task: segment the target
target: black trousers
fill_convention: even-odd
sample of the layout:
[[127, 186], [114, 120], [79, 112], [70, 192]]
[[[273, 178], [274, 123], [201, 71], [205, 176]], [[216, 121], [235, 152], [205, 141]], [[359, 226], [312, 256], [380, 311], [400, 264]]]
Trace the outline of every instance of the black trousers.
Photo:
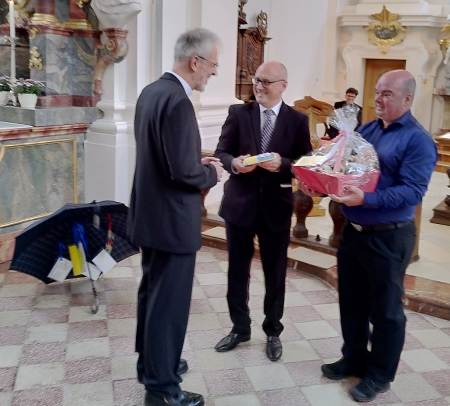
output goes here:
[[135, 349], [139, 356], [137, 364], [137, 371], [148, 391], [163, 396], [168, 394], [177, 397], [181, 392], [179, 385], [181, 379], [177, 373], [187, 327], [192, 290], [196, 254], [179, 255], [160, 251], [150, 248], [142, 247], [142, 263], [143, 275], [138, 293], [136, 344]]
[[[402, 303], [404, 275], [414, 249], [416, 232], [414, 223], [412, 222], [402, 228], [372, 232], [358, 232], [348, 222], [344, 229], [337, 256], [338, 268], [339, 299], [342, 331], [344, 340], [342, 352], [351, 369], [382, 383], [394, 380], [404, 342], [406, 321]], [[369, 322], [373, 327], [373, 331], [370, 335]], [[372, 349], [368, 350], [369, 341]]]
[[287, 253], [290, 237], [290, 229], [279, 232], [274, 232], [269, 229], [261, 213], [250, 227], [240, 227], [227, 222], [226, 226], [227, 242], [229, 257], [228, 278], [228, 289], [227, 298], [230, 315], [233, 325], [232, 332], [240, 334], [249, 334], [251, 321], [248, 304], [249, 296], [250, 271], [251, 263], [254, 252], [254, 236], [258, 236], [261, 257], [265, 279], [265, 288], [264, 309], [265, 319], [262, 326], [267, 336], [279, 336], [283, 330], [281, 319], [283, 315], [285, 294], [285, 285], [287, 262]]

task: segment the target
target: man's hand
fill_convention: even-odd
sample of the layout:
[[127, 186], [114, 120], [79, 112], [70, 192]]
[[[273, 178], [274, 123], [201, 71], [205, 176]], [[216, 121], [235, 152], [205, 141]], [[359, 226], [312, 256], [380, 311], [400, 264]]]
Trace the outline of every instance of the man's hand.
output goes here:
[[236, 172], [241, 173], [246, 173], [251, 172], [256, 169], [257, 165], [256, 164], [254, 165], [244, 166], [242, 162], [246, 158], [250, 156], [250, 154], [245, 154], [247, 155], [242, 155], [233, 159], [231, 163], [232, 167], [234, 168]]
[[363, 204], [364, 200], [364, 192], [360, 189], [354, 186], [347, 186], [346, 185], [345, 190], [349, 192], [347, 195], [341, 197], [335, 196], [337, 195], [330, 194], [329, 197], [336, 202], [344, 204], [350, 207], [355, 206], [359, 206]]
[[317, 192], [312, 189], [308, 188], [304, 182], [298, 181], [298, 189], [306, 195], [312, 197], [323, 197], [323, 193]]
[[213, 162], [220, 162], [220, 159], [215, 157], [203, 157], [201, 160], [201, 164], [204, 165], [206, 165]]
[[278, 172], [281, 166], [281, 156], [277, 153], [273, 153], [275, 154], [275, 158], [269, 161], [268, 161], [258, 164], [258, 166], [271, 172]]
[[223, 166], [218, 158], [216, 162], [216, 158], [212, 158], [215, 159], [209, 162], [209, 163], [215, 167], [217, 175], [217, 182], [219, 182], [221, 180], [223, 172]]

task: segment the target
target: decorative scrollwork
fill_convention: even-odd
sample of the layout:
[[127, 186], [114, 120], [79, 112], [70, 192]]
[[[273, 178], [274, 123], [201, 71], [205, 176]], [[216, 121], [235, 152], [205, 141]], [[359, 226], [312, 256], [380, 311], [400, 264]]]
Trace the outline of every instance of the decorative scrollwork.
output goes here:
[[37, 47], [35, 46], [34, 46], [29, 50], [31, 57], [28, 64], [29, 69], [35, 68], [36, 69], [42, 70], [43, 68], [42, 62], [42, 58], [40, 58], [41, 54], [39, 52]]
[[257, 19], [257, 28], [260, 34], [263, 38], [267, 36], [268, 24], [268, 18], [267, 13], [266, 13], [262, 11], [258, 14]]
[[396, 45], [402, 42], [406, 36], [406, 32], [410, 27], [404, 27], [398, 20], [400, 14], [391, 13], [384, 4], [381, 13], [372, 14], [371, 16], [376, 20], [369, 23], [369, 25], [362, 28], [367, 30], [368, 34], [368, 38], [372, 44], [377, 45], [382, 54], [386, 54], [391, 46]]

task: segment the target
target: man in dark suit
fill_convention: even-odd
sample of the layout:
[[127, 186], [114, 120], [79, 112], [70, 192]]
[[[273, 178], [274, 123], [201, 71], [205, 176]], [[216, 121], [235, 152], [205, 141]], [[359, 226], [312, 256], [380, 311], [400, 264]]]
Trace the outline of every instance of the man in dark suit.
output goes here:
[[[250, 339], [250, 319], [248, 303], [248, 290], [251, 262], [254, 251], [254, 235], [258, 237], [266, 289], [264, 304], [265, 319], [262, 327], [267, 336], [266, 353], [270, 360], [277, 361], [283, 352], [279, 337], [283, 329], [281, 321], [284, 305], [287, 256], [293, 207], [292, 182], [293, 175], [291, 169], [292, 162], [312, 150], [307, 116], [286, 105], [282, 100], [282, 95], [287, 85], [287, 70], [280, 62], [267, 62], [259, 67], [253, 80], [253, 89], [256, 101], [252, 103], [230, 106], [228, 117], [223, 127], [215, 155], [219, 158], [230, 175], [224, 189], [224, 196], [219, 214], [225, 219], [229, 258], [227, 299], [233, 327], [231, 333], [220, 341], [214, 348], [220, 352], [232, 350], [240, 343]], [[273, 160], [244, 167], [245, 157], [271, 151], [276, 156]]]
[[131, 240], [141, 247], [143, 275], [138, 294], [136, 349], [139, 355], [137, 366], [138, 378], [146, 387], [145, 405], [200, 406], [204, 404], [203, 396], [180, 390], [180, 359], [186, 331], [192, 290], [196, 252], [201, 246], [201, 199], [200, 190], [212, 188], [222, 176], [222, 165], [217, 158], [201, 158], [201, 141], [194, 109], [189, 97], [193, 90], [203, 91], [210, 76], [217, 74], [218, 46], [221, 40], [209, 30], [197, 29], [184, 34], [177, 40], [173, 71], [165, 73], [160, 79], [144, 88], [137, 102], [135, 119], [136, 155], [136, 166], [129, 213], [129, 229]]
[[[334, 109], [338, 109], [343, 107], [347, 105], [352, 105], [358, 110], [357, 115], [357, 119], [358, 123], [355, 130], [362, 124], [362, 107], [358, 105], [354, 102], [358, 94], [358, 90], [352, 87], [347, 90], [345, 96], [345, 100], [334, 103]], [[335, 128], [330, 126], [326, 131], [327, 135], [321, 138], [325, 140], [329, 140], [335, 138], [338, 134], [339, 130]]]

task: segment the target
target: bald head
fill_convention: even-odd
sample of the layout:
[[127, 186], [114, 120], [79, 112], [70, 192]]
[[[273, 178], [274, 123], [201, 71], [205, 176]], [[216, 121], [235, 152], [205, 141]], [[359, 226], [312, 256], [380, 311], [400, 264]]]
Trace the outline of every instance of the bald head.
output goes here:
[[416, 86], [415, 80], [412, 74], [405, 70], [394, 70], [386, 73], [381, 76], [376, 85], [375, 108], [377, 115], [383, 120], [385, 127], [386, 127], [399, 118], [409, 110], [412, 104]]
[[270, 61], [259, 66], [254, 76], [259, 80], [253, 86], [254, 95], [257, 102], [266, 108], [271, 108], [278, 104], [281, 100], [282, 94], [286, 88], [287, 84], [287, 72], [286, 68], [282, 63], [274, 61]]

